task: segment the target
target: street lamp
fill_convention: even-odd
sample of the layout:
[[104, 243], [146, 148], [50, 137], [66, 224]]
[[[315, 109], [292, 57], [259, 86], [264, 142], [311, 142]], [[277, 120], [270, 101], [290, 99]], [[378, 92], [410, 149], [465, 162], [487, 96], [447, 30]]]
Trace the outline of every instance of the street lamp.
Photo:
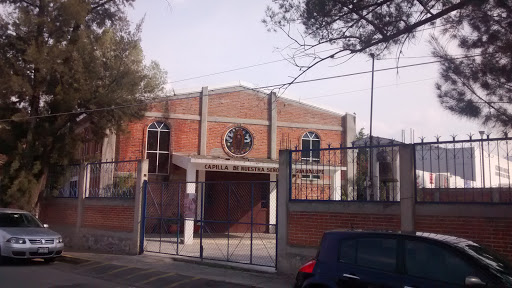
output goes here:
[[485, 131], [479, 131], [479, 133], [481, 137], [481, 160], [482, 174], [483, 188], [485, 188], [485, 167], [483, 149], [483, 137], [485, 133]]

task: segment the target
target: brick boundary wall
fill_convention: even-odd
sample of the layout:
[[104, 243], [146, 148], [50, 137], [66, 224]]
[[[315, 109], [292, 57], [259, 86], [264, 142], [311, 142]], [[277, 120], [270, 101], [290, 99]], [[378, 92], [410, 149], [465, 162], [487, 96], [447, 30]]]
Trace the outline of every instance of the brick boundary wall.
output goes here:
[[469, 204], [463, 203], [458, 204], [448, 203], [433, 204], [417, 203], [415, 217], [415, 230], [421, 232], [427, 232], [450, 235], [470, 240], [493, 249], [512, 261], [512, 213], [510, 213], [512, 206], [505, 204], [492, 204], [494, 205], [474, 203]]
[[97, 252], [105, 252], [117, 254], [135, 254], [138, 247], [134, 247], [133, 241], [134, 234], [134, 227], [135, 199], [93, 198], [85, 198], [80, 220], [77, 224], [78, 216], [78, 198], [53, 198], [42, 201], [39, 218], [42, 222], [49, 225], [51, 229], [61, 234], [63, 237], [65, 245], [65, 249], [70, 249], [89, 250]]
[[336, 229], [374, 230], [385, 231], [400, 231], [400, 215], [393, 215], [349, 213], [337, 213], [307, 212], [290, 212], [288, 215], [288, 244], [295, 246], [317, 247], [320, 243], [323, 232]]
[[512, 261], [512, 218], [492, 218], [470, 217], [460, 217], [432, 215], [430, 216], [417, 216], [416, 221], [416, 225], [417, 231], [449, 235], [463, 238], [474, 241], [482, 245], [486, 246], [495, 250]]
[[38, 217], [53, 230], [61, 234], [64, 240], [65, 249], [75, 249], [118, 254], [128, 254], [135, 255], [140, 253], [140, 228], [142, 213], [142, 200], [144, 183], [147, 179], [148, 160], [138, 160], [134, 194], [134, 198], [86, 197], [87, 167], [85, 163], [80, 165], [80, 170], [78, 178], [78, 198], [45, 198], [41, 203]]
[[41, 206], [39, 218], [44, 224], [55, 225], [76, 225], [77, 215], [77, 198], [57, 198], [47, 201], [43, 202]]
[[[508, 203], [474, 203], [450, 203], [436, 202], [424, 203], [415, 201], [415, 186], [413, 160], [414, 151], [411, 145], [402, 145], [400, 149], [400, 201], [392, 203], [387, 202], [327, 201], [290, 201], [289, 197], [291, 180], [289, 176], [289, 150], [280, 150], [279, 190], [278, 205], [280, 215], [287, 215], [278, 219], [278, 272], [288, 274], [294, 274], [299, 267], [315, 255], [323, 232], [338, 229], [400, 231], [404, 233], [424, 232], [447, 235], [464, 238], [495, 250], [512, 261], [512, 206]], [[494, 193], [494, 197], [499, 193]]]
[[97, 205], [84, 205], [84, 214], [82, 227], [88, 228], [92, 228], [110, 231], [115, 231], [132, 232], [133, 228], [134, 206]]

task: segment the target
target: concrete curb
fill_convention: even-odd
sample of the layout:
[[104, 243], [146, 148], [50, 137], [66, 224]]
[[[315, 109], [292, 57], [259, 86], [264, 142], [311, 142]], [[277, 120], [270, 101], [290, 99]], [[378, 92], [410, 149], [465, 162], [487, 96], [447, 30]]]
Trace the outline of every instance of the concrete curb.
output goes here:
[[278, 273], [274, 271], [265, 271], [261, 269], [267, 268], [267, 267], [260, 269], [247, 268], [235, 265], [242, 265], [244, 264], [234, 263], [230, 264], [229, 262], [225, 262], [219, 263], [214, 260], [208, 260], [192, 259], [176, 256], [171, 256], [172, 259], [177, 262], [181, 262], [186, 263], [206, 266], [216, 268], [228, 269], [230, 270], [248, 272], [252, 273], [273, 274]]

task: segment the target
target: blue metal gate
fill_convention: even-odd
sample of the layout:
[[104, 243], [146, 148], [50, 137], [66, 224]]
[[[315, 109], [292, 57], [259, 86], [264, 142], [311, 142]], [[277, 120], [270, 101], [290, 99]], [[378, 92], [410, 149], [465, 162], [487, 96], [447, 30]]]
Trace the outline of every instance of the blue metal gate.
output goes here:
[[141, 233], [141, 251], [184, 256], [213, 260], [272, 267], [276, 267], [277, 241], [277, 183], [273, 181], [243, 181], [238, 182], [163, 182], [159, 183], [145, 182], [144, 187], [144, 200], [143, 217]]

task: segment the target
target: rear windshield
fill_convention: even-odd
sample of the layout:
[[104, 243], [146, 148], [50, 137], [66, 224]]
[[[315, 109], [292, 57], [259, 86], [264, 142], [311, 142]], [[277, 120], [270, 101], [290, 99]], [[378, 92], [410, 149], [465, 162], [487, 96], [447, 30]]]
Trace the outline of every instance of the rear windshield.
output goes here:
[[27, 213], [8, 213], [0, 212], [0, 227], [42, 227], [41, 223], [33, 216], [31, 214]]
[[491, 250], [481, 246], [477, 245], [466, 245], [465, 248], [476, 258], [482, 263], [488, 267], [489, 267], [491, 271], [498, 275], [506, 284], [512, 285], [512, 267], [510, 263], [501, 256], [495, 252]]

